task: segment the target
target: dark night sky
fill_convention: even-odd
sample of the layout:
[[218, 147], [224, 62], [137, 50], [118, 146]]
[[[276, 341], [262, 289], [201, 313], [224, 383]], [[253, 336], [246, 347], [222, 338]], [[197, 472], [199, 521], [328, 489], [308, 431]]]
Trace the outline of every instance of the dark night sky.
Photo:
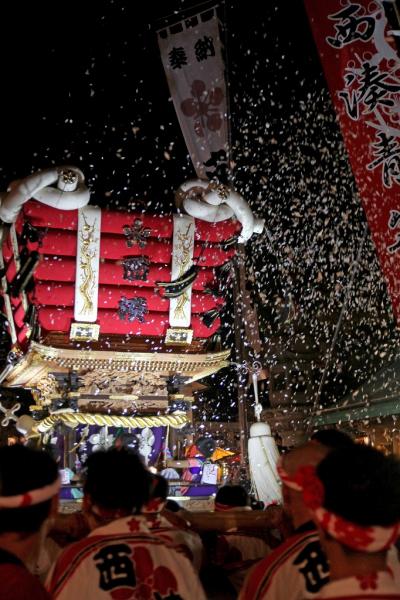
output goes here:
[[[183, 1], [143, 2], [101, 0], [82, 2], [71, 0], [66, 4], [20, 3], [1, 9], [2, 105], [0, 116], [0, 184], [4, 190], [9, 181], [50, 165], [68, 163], [82, 167], [93, 192], [92, 203], [170, 213], [173, 206], [173, 191], [193, 173], [171, 102], [159, 54], [155, 30], [156, 20], [173, 11], [192, 6], [194, 2]], [[279, 313], [274, 308], [289, 291], [299, 307], [296, 329], [305, 328], [323, 356], [327, 349], [343, 299], [350, 266], [355, 257], [365, 220], [358, 198], [304, 10], [302, 0], [228, 1], [221, 13], [225, 15], [235, 186], [250, 202], [255, 212], [266, 218], [273, 244], [264, 238], [250, 242], [250, 284], [259, 309], [266, 348], [271, 337], [280, 331]], [[327, 400], [338, 399], [380, 365], [379, 360], [387, 360], [394, 347], [393, 321], [372, 244], [367, 242], [350, 307], [350, 316], [363, 314], [341, 336], [325, 392]], [[289, 340], [294, 332], [283, 327]], [[375, 348], [379, 348], [382, 355], [377, 361]]]
[[[101, 0], [97, 2], [79, 2], [73, 0], [60, 9], [54, 2], [45, 21], [46, 3], [30, 3], [23, 7], [17, 4], [3, 15], [3, 28], [9, 32], [2, 40], [3, 74], [0, 163], [3, 186], [14, 176], [22, 176], [35, 169], [66, 161], [81, 165], [90, 181], [97, 202], [103, 203], [105, 191], [114, 202], [118, 199], [124, 204], [132, 198], [155, 197], [171, 202], [171, 191], [192, 172], [171, 102], [159, 54], [155, 31], [157, 19], [178, 9], [189, 7], [195, 2], [134, 2]], [[301, 0], [291, 0], [284, 3], [228, 2], [224, 10], [226, 17], [233, 142], [238, 141], [238, 129], [255, 126], [247, 135], [249, 144], [265, 133], [266, 120], [284, 118], [285, 109], [295, 95], [297, 103], [305, 99], [308, 90], [323, 85], [318, 61]], [[252, 165], [250, 156], [239, 165], [246, 170]], [[265, 82], [266, 95], [260, 94], [260, 81]], [[165, 150], [171, 156], [170, 160], [164, 159]]]

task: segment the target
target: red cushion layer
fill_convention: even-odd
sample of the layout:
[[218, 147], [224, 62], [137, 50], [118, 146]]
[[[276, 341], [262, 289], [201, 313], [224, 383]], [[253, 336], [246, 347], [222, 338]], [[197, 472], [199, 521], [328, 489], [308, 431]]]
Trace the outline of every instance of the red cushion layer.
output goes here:
[[10, 238], [9, 235], [6, 240], [4, 242], [2, 246], [2, 251], [4, 260], [6, 261], [10, 260], [13, 255], [13, 251]]
[[[132, 226], [136, 219], [141, 219], [143, 226], [151, 229], [151, 237], [172, 238], [173, 230], [172, 217], [161, 216], [136, 213], [131, 213], [102, 210], [101, 233], [123, 234], [123, 226]], [[77, 230], [78, 211], [65, 211], [46, 206], [32, 200], [24, 205], [24, 214], [33, 226], [55, 229]], [[236, 222], [229, 220], [218, 223], [207, 223], [203, 221], [196, 220], [196, 239], [212, 242], [219, 242], [230, 238], [236, 231], [240, 230], [240, 225]]]
[[[169, 300], [162, 297], [151, 289], [122, 286], [99, 286], [98, 303], [99, 309], [117, 310], [122, 296], [130, 298], [137, 297], [144, 297], [147, 302], [148, 310], [158, 312], [167, 312], [169, 309]], [[64, 283], [46, 282], [41, 281], [36, 283], [34, 292], [31, 296], [35, 304], [39, 305], [54, 306], [73, 306], [74, 302], [75, 288], [73, 284]], [[214, 297], [209, 294], [196, 292], [192, 294], [192, 313], [201, 313], [216, 307], [218, 303]]]
[[[75, 258], [68, 257], [56, 259], [45, 256], [40, 262], [35, 271], [35, 280], [57, 281], [75, 282], [76, 263]], [[100, 284], [112, 285], [137, 286], [138, 281], [132, 282], [126, 281], [123, 277], [123, 270], [122, 265], [112, 261], [108, 261], [100, 264], [100, 275], [99, 273]], [[156, 281], [170, 281], [170, 270], [168, 266], [157, 266], [151, 265], [149, 270], [148, 281], [140, 282], [141, 286], [148, 287], [154, 287]], [[212, 284], [214, 279], [213, 270], [209, 268], [201, 269], [192, 287], [196, 290], [203, 290], [206, 285]]]
[[[138, 256], [145, 255], [150, 257], [151, 262], [169, 264], [171, 261], [172, 243], [166, 240], [162, 240], [158, 241], [150, 240], [143, 249], [136, 245], [128, 248], [124, 237], [110, 234], [103, 234], [101, 238], [100, 251], [100, 257], [109, 260], [119, 260], [126, 256]], [[37, 243], [28, 243], [29, 250], [39, 250], [40, 254], [64, 256], [76, 256], [76, 232], [58, 230], [52, 229], [45, 235], [39, 249]], [[225, 251], [218, 247], [208, 247], [203, 249], [201, 245], [196, 244], [194, 254], [195, 258], [201, 256], [201, 266], [217, 266], [223, 264], [234, 255], [234, 250]], [[10, 251], [6, 249], [7, 254]]]
[[[100, 325], [100, 332], [103, 334], [112, 334], [152, 336], [165, 336], [169, 324], [168, 313], [151, 313], [147, 314], [145, 323], [140, 323], [136, 321], [130, 322], [119, 318], [117, 312], [100, 310], [98, 314], [98, 322]], [[73, 320], [73, 309], [56, 309], [51, 307], [39, 308], [38, 314], [39, 316], [39, 322], [44, 330], [51, 331], [60, 331], [69, 333], [71, 324]], [[208, 328], [203, 324], [199, 317], [193, 316], [191, 326], [194, 332], [194, 337], [199, 338], [207, 338], [217, 331], [220, 326], [220, 319], [216, 320], [212, 327]]]

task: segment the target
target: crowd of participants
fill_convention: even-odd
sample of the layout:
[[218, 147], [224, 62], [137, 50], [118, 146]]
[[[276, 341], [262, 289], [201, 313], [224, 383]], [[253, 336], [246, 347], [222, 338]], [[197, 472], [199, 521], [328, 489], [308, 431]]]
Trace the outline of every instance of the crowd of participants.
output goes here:
[[[92, 600], [106, 598], [116, 600], [238, 599], [243, 600], [363, 599], [400, 600], [400, 464], [397, 458], [385, 455], [372, 447], [354, 443], [349, 436], [335, 429], [316, 432], [310, 441], [282, 455], [278, 468], [282, 484], [283, 506], [272, 505], [263, 509], [258, 503], [252, 506], [248, 494], [239, 486], [227, 485], [220, 488], [215, 499], [215, 512], [203, 517], [203, 525], [194, 522], [189, 513], [167, 498], [168, 484], [163, 478], [148, 471], [139, 456], [123, 448], [93, 453], [86, 463], [82, 512], [71, 515], [58, 515], [58, 500], [60, 482], [56, 464], [47, 453], [18, 445], [0, 448], [0, 600]], [[221, 528], [217, 520], [225, 521], [228, 512], [236, 527]], [[253, 519], [256, 526], [251, 527], [254, 509], [261, 518]]]

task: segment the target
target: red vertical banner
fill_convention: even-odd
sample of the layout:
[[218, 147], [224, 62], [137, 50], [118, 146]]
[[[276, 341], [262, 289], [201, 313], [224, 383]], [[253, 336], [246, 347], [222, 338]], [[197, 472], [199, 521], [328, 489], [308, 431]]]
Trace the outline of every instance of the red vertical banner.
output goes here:
[[390, 29], [381, 2], [368, 0], [305, 0], [305, 4], [325, 74], [328, 83], [355, 179], [383, 272], [386, 278], [396, 319], [400, 324], [400, 60], [390, 35]]

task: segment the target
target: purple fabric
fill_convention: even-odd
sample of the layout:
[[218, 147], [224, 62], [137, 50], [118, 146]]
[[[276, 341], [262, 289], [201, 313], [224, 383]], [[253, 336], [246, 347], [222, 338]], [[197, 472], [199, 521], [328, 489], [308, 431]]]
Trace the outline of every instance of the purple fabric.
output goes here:
[[167, 428], [163, 426], [158, 427], [152, 427], [152, 431], [155, 437], [155, 440], [152, 448], [152, 452], [149, 458], [149, 465], [155, 465], [159, 458], [160, 454], [164, 449], [166, 439], [165, 439]]
[[62, 500], [75, 500], [83, 497], [83, 493], [82, 488], [78, 487], [78, 489], [75, 485], [75, 495], [73, 492], [73, 486], [69, 485], [66, 485], [61, 487], [59, 494], [59, 499]]
[[64, 461], [64, 435], [62, 435], [60, 426], [56, 426], [54, 430], [49, 437], [57, 439], [56, 443], [51, 445], [51, 450], [52, 454], [58, 465], [59, 469], [65, 468]]
[[[149, 459], [149, 465], [156, 465], [160, 455], [164, 448], [166, 431], [166, 427], [162, 426], [160, 427], [155, 427], [151, 428], [154, 435], [155, 439]], [[91, 454], [93, 446], [89, 441], [89, 438], [100, 431], [101, 427], [94, 425], [89, 425], [89, 433], [86, 439], [87, 449], [87, 455]], [[108, 427], [108, 434], [110, 435], [117, 436], [123, 431], [122, 428], [114, 427]], [[82, 432], [86, 428], [83, 425], [76, 428], [76, 442], [79, 442]], [[139, 434], [141, 431], [140, 427], [130, 430], [132, 436]], [[63, 439], [62, 441], [62, 451], [63, 449]]]
[[186, 485], [170, 483], [169, 487], [171, 496], [176, 496], [201, 497], [207, 497], [216, 494], [218, 490], [218, 485], [204, 485], [198, 484], [184, 486]]
[[216, 493], [219, 487], [215, 485], [197, 485], [195, 486], [185, 486], [182, 491], [185, 492], [181, 495], [188, 496], [192, 496], [196, 497], [203, 496], [209, 496]]

